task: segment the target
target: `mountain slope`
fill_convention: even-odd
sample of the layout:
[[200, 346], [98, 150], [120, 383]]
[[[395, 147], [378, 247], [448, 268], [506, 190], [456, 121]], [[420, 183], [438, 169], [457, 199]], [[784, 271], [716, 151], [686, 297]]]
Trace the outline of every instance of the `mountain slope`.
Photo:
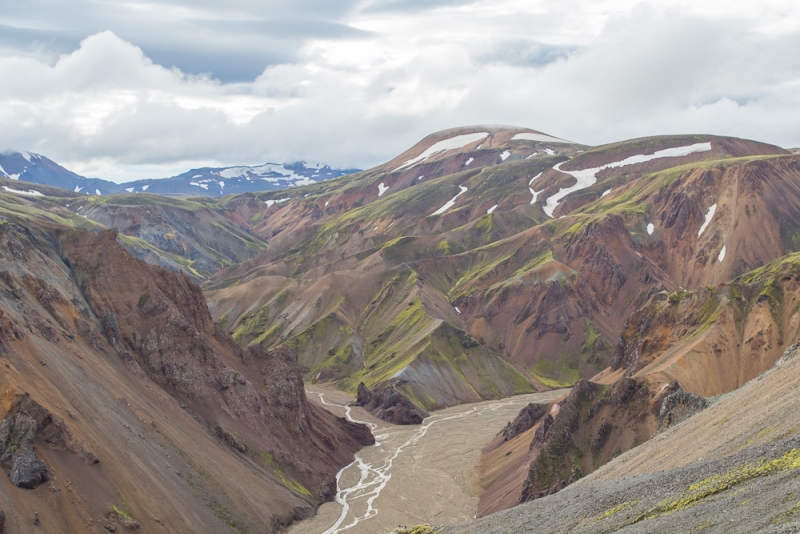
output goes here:
[[[723, 279], [734, 269], [743, 272], [785, 254], [792, 245], [781, 238], [762, 248], [731, 245], [725, 272], [711, 262], [696, 259], [718, 244], [720, 231], [731, 232], [731, 240], [747, 240], [753, 227], [732, 228], [724, 207], [696, 242], [685, 236], [701, 227], [706, 202], [730, 196], [759, 172], [781, 179], [756, 195], [751, 202], [772, 203], [773, 190], [800, 202], [792, 188], [796, 163], [783, 149], [750, 141], [704, 136], [648, 138], [584, 151], [570, 143], [513, 140], [522, 133], [534, 137], [544, 134], [510, 128], [476, 127], [446, 131], [431, 137], [383, 166], [350, 177], [297, 190], [297, 195], [264, 195], [230, 200], [226, 214], [235, 220], [254, 220], [252, 231], [270, 240], [270, 250], [216, 275], [206, 288], [214, 317], [244, 342], [296, 346], [302, 363], [316, 380], [337, 380], [352, 393], [361, 379], [369, 386], [391, 380], [427, 409], [464, 400], [451, 391], [430, 399], [427, 392], [445, 375], [413, 372], [420, 346], [415, 335], [421, 324], [401, 311], [419, 301], [425, 321], [443, 321], [510, 363], [519, 374], [537, 387], [560, 386], [595, 374], [611, 362], [613, 347], [627, 317], [656, 293]], [[758, 216], [787, 227], [799, 220], [794, 213], [771, 214], [762, 208]], [[398, 268], [411, 270], [415, 282], [386, 286]], [[358, 281], [359, 298], [334, 283], [337, 276]], [[386, 319], [375, 323], [369, 305], [390, 311]], [[405, 342], [388, 350], [384, 340], [393, 335]], [[369, 353], [393, 355], [392, 362], [371, 359]], [[680, 240], [680, 254], [665, 252]], [[678, 263], [689, 266], [683, 275], [677, 272]], [[319, 303], [336, 303], [342, 313]], [[307, 343], [309, 334], [319, 342]]]
[[327, 165], [319, 164], [307, 167], [304, 161], [291, 164], [279, 164], [269, 163], [258, 166], [250, 166], [194, 169], [170, 178], [146, 179], [121, 184], [121, 188], [128, 192], [144, 192], [175, 196], [203, 196], [216, 197], [232, 194], [285, 189], [314, 183], [357, 172], [357, 169], [334, 169]]
[[[145, 529], [165, 529], [170, 532], [280, 529], [282, 525], [313, 512], [313, 506], [334, 496], [336, 470], [352, 460], [353, 451], [372, 440], [366, 428], [348, 423], [306, 403], [302, 381], [291, 353], [243, 350], [213, 325], [199, 289], [183, 276], [133, 259], [117, 243], [115, 230], [93, 234], [67, 226], [31, 223], [24, 226], [7, 219], [0, 226], [2, 244], [0, 306], [0, 395], [3, 427], [14, 429], [31, 420], [32, 434], [12, 434], [17, 448], [4, 450], [45, 468], [35, 480], [12, 464], [2, 464], [13, 475], [0, 484], [8, 528], [21, 529], [38, 510], [42, 528], [48, 532], [73, 532], [90, 524], [99, 530], [138, 523]], [[13, 480], [49, 483], [49, 490], [23, 490], [12, 486]]]
[[97, 178], [86, 178], [72, 172], [43, 156], [27, 152], [13, 152], [9, 153], [0, 153], [0, 176], [22, 181], [57, 187], [68, 190], [88, 195], [102, 195], [124, 193], [124, 189], [115, 183]]

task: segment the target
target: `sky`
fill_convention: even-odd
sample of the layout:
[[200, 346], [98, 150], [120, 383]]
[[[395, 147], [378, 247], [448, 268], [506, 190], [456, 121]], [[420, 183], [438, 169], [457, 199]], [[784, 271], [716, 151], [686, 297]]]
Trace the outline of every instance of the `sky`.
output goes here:
[[800, 147], [800, 1], [658, 0], [229, 0], [109, 1], [0, 0], [0, 151], [24, 150], [42, 154], [83, 175], [121, 181], [175, 175], [195, 167], [305, 161], [343, 168], [368, 168], [393, 158], [429, 134], [446, 128], [477, 124], [505, 124], [528, 127], [590, 146], [653, 134], [708, 133], [751, 138], [788, 147]]

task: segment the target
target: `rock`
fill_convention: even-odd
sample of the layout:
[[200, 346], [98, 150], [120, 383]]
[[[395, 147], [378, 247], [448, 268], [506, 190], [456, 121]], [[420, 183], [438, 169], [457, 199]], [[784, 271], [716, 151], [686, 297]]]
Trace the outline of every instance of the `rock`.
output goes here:
[[708, 406], [708, 402], [706, 398], [685, 391], [679, 388], [676, 383], [672, 386], [678, 390], [669, 395], [664, 400], [659, 415], [659, 420], [656, 434], [660, 433], [668, 428], [685, 420], [706, 408]]
[[117, 318], [115, 314], [111, 310], [107, 310], [102, 320], [104, 332], [109, 342], [112, 346], [115, 345], [120, 338], [121, 334]]
[[398, 391], [391, 385], [381, 387], [379, 386], [371, 390], [362, 382], [358, 386], [356, 405], [363, 407], [373, 415], [390, 423], [403, 425], [414, 424], [420, 424], [429, 414], [417, 406], [402, 393]]
[[543, 404], [530, 403], [521, 410], [515, 419], [506, 426], [503, 430], [504, 441], [508, 441], [511, 439], [533, 427], [535, 423], [545, 415], [547, 410], [547, 405]]
[[39, 517], [38, 512], [35, 511], [34, 513], [33, 520], [32, 522], [34, 526], [40, 526], [40, 521]]
[[0, 534], [4, 533], [6, 517], [5, 513], [2, 511], [0, 511]]
[[12, 483], [19, 488], [30, 489], [34, 489], [44, 482], [48, 481], [50, 478], [49, 470], [45, 462], [36, 457], [32, 450], [27, 449], [14, 457], [9, 472], [9, 477]]
[[20, 488], [33, 489], [50, 478], [47, 465], [36, 457], [33, 451], [33, 439], [37, 431], [38, 426], [35, 420], [24, 414], [14, 414], [0, 422], [0, 464], [7, 472], [12, 484]]

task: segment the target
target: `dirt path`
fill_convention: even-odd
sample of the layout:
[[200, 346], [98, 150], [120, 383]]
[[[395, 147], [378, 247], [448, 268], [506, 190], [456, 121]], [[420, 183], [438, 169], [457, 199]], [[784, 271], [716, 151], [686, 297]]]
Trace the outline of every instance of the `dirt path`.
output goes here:
[[481, 451], [524, 405], [531, 402], [548, 402], [562, 395], [561, 391], [518, 396], [506, 399], [459, 406], [436, 412], [418, 426], [396, 426], [377, 420], [360, 408], [349, 408], [344, 406], [351, 398], [342, 392], [309, 386], [307, 390], [310, 401], [321, 403], [332, 412], [372, 425], [378, 443], [359, 452], [355, 462], [339, 473], [339, 491], [336, 502], [323, 504], [315, 518], [301, 522], [289, 530], [293, 534], [335, 534], [339, 532], [373, 534], [387, 532], [399, 525], [411, 525], [420, 523], [451, 524], [473, 518], [477, 507], [477, 466]]

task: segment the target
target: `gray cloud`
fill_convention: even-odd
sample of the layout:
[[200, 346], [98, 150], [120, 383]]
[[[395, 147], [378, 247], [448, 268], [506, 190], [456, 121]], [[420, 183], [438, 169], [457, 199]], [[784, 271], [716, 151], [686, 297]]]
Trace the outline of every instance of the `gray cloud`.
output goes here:
[[475, 60], [481, 63], [501, 63], [521, 67], [541, 67], [559, 60], [567, 59], [570, 53], [576, 50], [577, 46], [557, 45], [551, 45], [532, 40], [515, 39], [502, 41], [493, 45], [490, 50], [478, 54]]
[[[159, 18], [109, 2], [92, 12], [80, 1], [72, 14], [58, 6], [36, 18], [17, 5], [1, 16], [0, 51], [0, 122], [14, 127], [0, 129], [0, 147], [41, 152], [86, 174], [121, 180], [168, 174], [202, 164], [247, 164], [304, 159], [337, 165], [366, 167], [383, 162], [435, 130], [467, 124], [502, 123], [526, 126], [579, 142], [597, 144], [646, 135], [695, 132], [742, 136], [788, 146], [800, 146], [800, 56], [800, 10], [790, 3], [752, 13], [747, 6], [725, 3], [727, 16], [720, 18], [718, 6], [676, 0], [666, 8], [622, 0], [570, 0], [533, 10], [527, 0], [478, 0], [417, 5], [413, 2], [373, 2], [364, 12], [353, 3], [314, 2], [250, 4], [241, 0], [234, 3], [172, 1], [158, 5]], [[7, 49], [24, 50], [23, 57], [14, 57]]]

